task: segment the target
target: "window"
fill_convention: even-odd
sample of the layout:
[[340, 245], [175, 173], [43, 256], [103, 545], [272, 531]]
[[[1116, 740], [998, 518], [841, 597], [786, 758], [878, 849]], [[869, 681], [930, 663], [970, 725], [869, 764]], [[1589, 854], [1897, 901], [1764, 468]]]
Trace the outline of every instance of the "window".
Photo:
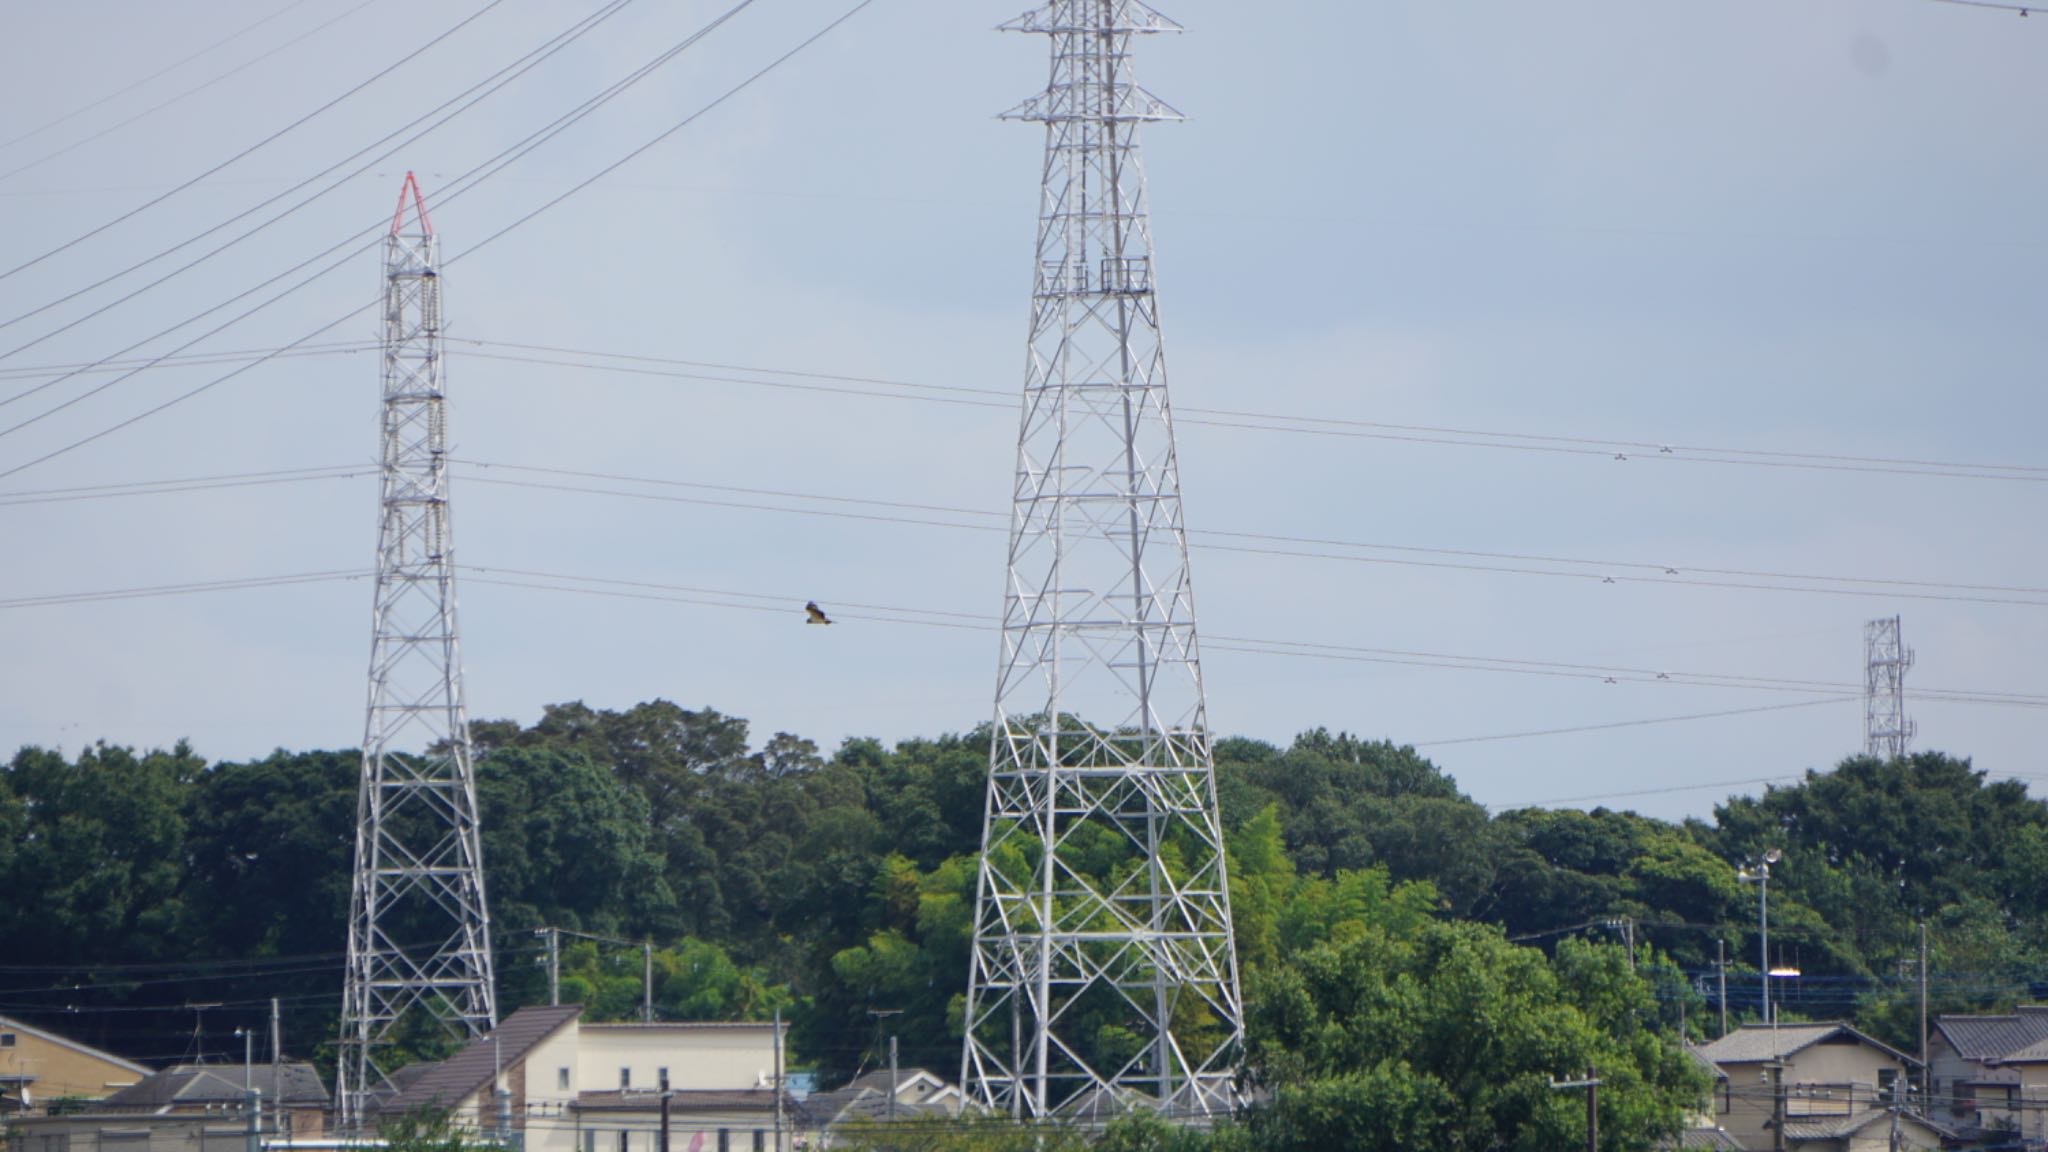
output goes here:
[[597, 1144], [598, 1134], [595, 1130], [585, 1131], [583, 1146], [584, 1152], [597, 1152]]
[[620, 1130], [617, 1134], [617, 1142], [618, 1152], [630, 1152], [629, 1143], [629, 1133], [625, 1130]]
[[717, 1148], [718, 1152], [731, 1152], [730, 1129], [720, 1128], [718, 1132]]
[[15, 1033], [7, 1032], [0, 1032], [0, 1048], [12, 1048], [16, 1046], [17, 1037]]
[[1880, 1096], [1888, 1101], [1892, 1098], [1897, 1088], [1898, 1074], [1896, 1069], [1885, 1068], [1878, 1071], [1878, 1081]]
[[669, 1090], [670, 1082], [669, 1069], [666, 1067], [660, 1067], [657, 1071], [657, 1076], [658, 1086], [660, 1090], [665, 1091]]
[[758, 1128], [753, 1130], [752, 1137], [752, 1152], [766, 1152], [766, 1131]]
[[631, 1072], [629, 1067], [621, 1067], [619, 1075], [619, 1087], [623, 1090], [631, 1087]]
[[558, 1068], [558, 1090], [567, 1091], [571, 1088], [571, 1076], [570, 1069], [566, 1067]]

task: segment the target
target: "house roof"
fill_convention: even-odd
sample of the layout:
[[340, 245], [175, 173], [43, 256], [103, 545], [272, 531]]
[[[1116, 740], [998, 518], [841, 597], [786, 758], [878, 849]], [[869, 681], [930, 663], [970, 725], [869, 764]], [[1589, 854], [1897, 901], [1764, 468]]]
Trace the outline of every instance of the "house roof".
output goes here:
[[1684, 1050], [1689, 1059], [1712, 1079], [1718, 1081], [1729, 1080], [1728, 1074], [1703, 1052], [1701, 1047], [1690, 1043], [1685, 1043]]
[[383, 1103], [379, 1110], [387, 1115], [413, 1111], [421, 1108], [452, 1107], [492, 1083], [500, 1068], [509, 1069], [520, 1062], [537, 1046], [581, 1015], [582, 1005], [523, 1007], [501, 1022], [494, 1032], [472, 1041], [458, 1053], [418, 1074], [393, 1098]]
[[[922, 1068], [903, 1068], [898, 1071], [895, 1078], [898, 1093], [921, 1080], [929, 1083], [936, 1091], [950, 1087], [936, 1074]], [[861, 1075], [848, 1082], [845, 1089], [870, 1088], [885, 1095], [889, 1094], [891, 1083], [891, 1074], [886, 1070], [879, 1070]]]
[[2048, 1060], [2048, 1006], [2022, 1006], [2015, 1014], [1979, 1016], [1945, 1015], [1936, 1017], [1935, 1027], [1963, 1059], [1974, 1062], [2027, 1062]]
[[1839, 1021], [1776, 1025], [1746, 1024], [1739, 1029], [1700, 1047], [1700, 1054], [1717, 1065], [1756, 1063], [1791, 1056], [1811, 1046], [1845, 1035], [1861, 1043], [1883, 1052], [1909, 1066], [1919, 1066], [1919, 1061]]
[[[165, 1110], [225, 1103], [239, 1104], [244, 1099], [243, 1068], [230, 1065], [178, 1065], [153, 1074], [108, 1096], [99, 1107], [110, 1110]], [[250, 1083], [263, 1094], [264, 1102], [274, 1105], [325, 1105], [329, 1096], [315, 1069], [307, 1063], [285, 1063], [273, 1070], [268, 1064], [248, 1068]]]
[[134, 1062], [63, 1036], [22, 1022], [12, 1017], [0, 1016], [0, 1031], [14, 1031], [35, 1036], [43, 1040], [69, 1048], [84, 1054], [116, 1065], [140, 1075], [147, 1075], [151, 1070], [148, 1066]]
[[[671, 1112], [754, 1110], [771, 1113], [775, 1106], [775, 1093], [771, 1088], [732, 1090], [672, 1090], [668, 1093]], [[571, 1107], [580, 1112], [660, 1112], [663, 1093], [658, 1090], [635, 1089], [580, 1092]]]
[[[1787, 1121], [1784, 1127], [1785, 1138], [1789, 1141], [1817, 1141], [1842, 1139], [1853, 1136], [1881, 1121], [1888, 1123], [1891, 1112], [1887, 1109], [1876, 1108], [1858, 1111], [1846, 1116], [1802, 1121]], [[1919, 1126], [1945, 1139], [1957, 1134], [1916, 1113], [1908, 1111], [1900, 1114], [1901, 1123]]]

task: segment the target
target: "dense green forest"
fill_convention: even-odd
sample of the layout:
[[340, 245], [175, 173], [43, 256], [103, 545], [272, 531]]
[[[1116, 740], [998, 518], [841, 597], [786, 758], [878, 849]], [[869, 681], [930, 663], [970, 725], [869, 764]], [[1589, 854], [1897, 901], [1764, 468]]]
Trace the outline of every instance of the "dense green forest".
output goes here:
[[[1909, 1050], [1916, 1045], [1918, 924], [1927, 924], [1934, 1011], [1996, 1009], [2030, 997], [2048, 970], [2048, 806], [1939, 752], [1886, 763], [1860, 757], [1679, 824], [1606, 809], [1487, 812], [1413, 749], [1316, 730], [1283, 747], [1234, 738], [1215, 748], [1251, 1030], [1247, 1072], [1273, 1099], [1229, 1137], [1267, 1147], [1550, 1147], [1569, 1142], [1581, 1105], [1547, 1080], [1595, 1061], [1604, 1071], [1615, 1148], [1635, 1148], [1675, 1122], [1696, 1083], [1673, 1038], [1718, 1031], [1717, 948], [1724, 948], [1730, 1017], [1753, 1016], [1758, 1000], [1756, 891], [1737, 869], [1773, 847], [1785, 853], [1770, 879], [1772, 951], [1804, 974], [1776, 986], [1786, 1014], [1847, 1019]], [[546, 1001], [541, 925], [655, 943], [655, 1009], [668, 1018], [762, 1018], [780, 1008], [793, 1019], [795, 1053], [829, 1084], [877, 1057], [882, 1009], [908, 1063], [958, 1073], [958, 999], [965, 979], [988, 742], [986, 729], [894, 745], [853, 739], [829, 755], [792, 734], [755, 743], [744, 720], [658, 701], [617, 712], [560, 704], [530, 725], [494, 720], [474, 724], [502, 1007]], [[195, 1050], [193, 1002], [208, 1002], [205, 1048], [220, 1057], [281, 998], [289, 1048], [315, 1052], [335, 1028], [359, 767], [355, 751], [278, 752], [258, 762], [210, 763], [189, 747], [144, 752], [101, 745], [75, 755], [25, 747], [0, 774], [0, 1010], [144, 1060], [169, 1061]], [[610, 1018], [639, 1010], [641, 950], [581, 940], [565, 948], [562, 995]]]

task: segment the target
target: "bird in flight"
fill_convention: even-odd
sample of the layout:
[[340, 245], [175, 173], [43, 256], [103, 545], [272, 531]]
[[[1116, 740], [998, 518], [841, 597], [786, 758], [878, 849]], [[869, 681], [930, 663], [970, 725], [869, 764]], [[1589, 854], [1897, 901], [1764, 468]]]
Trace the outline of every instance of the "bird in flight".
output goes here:
[[806, 624], [816, 624], [829, 625], [833, 622], [814, 600], [805, 604]]

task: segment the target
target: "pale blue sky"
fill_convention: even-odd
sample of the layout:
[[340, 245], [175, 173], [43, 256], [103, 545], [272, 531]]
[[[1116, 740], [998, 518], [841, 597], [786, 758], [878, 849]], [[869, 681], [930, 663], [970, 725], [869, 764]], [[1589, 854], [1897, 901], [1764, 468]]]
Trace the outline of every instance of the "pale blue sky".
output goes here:
[[[1192, 118], [1146, 135], [1189, 522], [1192, 528], [1700, 568], [2040, 587], [2039, 482], [1725, 465], [1250, 430], [1193, 421], [1195, 408], [1724, 448], [2040, 466], [2045, 165], [2035, 115], [2048, 101], [2048, 22], [1926, 0], [1163, 4], [1191, 33], [1140, 44], [1142, 80]], [[1014, 393], [1021, 378], [1041, 135], [994, 119], [1044, 82], [1044, 42], [990, 32], [1013, 8], [964, 0], [881, 0], [786, 67], [579, 196], [469, 257], [469, 247], [670, 125], [842, 12], [853, 0], [761, 0], [701, 46], [477, 192], [439, 204], [456, 176], [683, 36], [727, 4], [640, 2], [507, 92], [205, 267], [11, 359], [0, 370], [105, 357], [376, 222], [416, 168], [445, 241], [453, 336]], [[1198, 550], [1193, 560], [1216, 728], [1281, 742], [1315, 724], [1418, 743], [1796, 703], [1809, 695], [1685, 684], [1688, 674], [1859, 682], [1863, 620], [1902, 613], [1919, 687], [2048, 695], [2042, 606], [1618, 583], [1505, 573]], [[620, 707], [659, 695], [816, 738], [930, 736], [987, 719], [997, 650], [991, 631], [848, 621], [828, 632], [800, 625], [802, 600], [993, 615], [1001, 596], [1002, 534], [483, 484], [539, 476], [470, 468], [457, 481], [455, 524], [465, 564], [764, 594], [782, 613], [463, 584], [462, 617], [472, 714], [530, 720], [551, 700]], [[0, 271], [99, 224], [273, 132], [481, 6], [482, 0], [101, 1], [0, 11], [0, 140], [19, 136], [278, 11], [246, 37], [1, 151], [0, 173], [25, 167], [333, 20], [332, 27], [124, 127], [0, 180]], [[456, 453], [464, 459], [999, 512], [1014, 459], [1013, 410], [510, 363], [455, 342], [449, 372]], [[223, 758], [359, 741], [370, 589], [346, 582], [0, 611], [0, 744], [171, 741]], [[0, 599], [368, 566], [375, 532], [374, 481], [355, 479], [0, 508]], [[1496, 805], [1652, 790], [1610, 801], [1668, 817], [1702, 812], [1739, 782], [1828, 765], [1861, 745], [1861, 707], [1853, 701], [1682, 723], [1426, 748], [1477, 800]], [[597, 4], [508, 0], [424, 58], [173, 201], [0, 283], [0, 321], [46, 303], [285, 188], [474, 82]], [[277, 362], [0, 485], [4, 492], [370, 461], [375, 450], [376, 360], [363, 352]], [[1996, 775], [2040, 776], [2040, 709], [1915, 701], [1920, 745], [1972, 756]], [[1623, 683], [1236, 652], [1223, 637], [1672, 671], [1674, 682]], [[217, 376], [183, 368], [146, 373], [0, 441], [2, 471]], [[370, 254], [201, 347], [274, 348], [373, 296], [379, 267]], [[0, 353], [87, 309], [85, 300], [0, 331]], [[0, 409], [0, 427], [85, 387], [78, 379]], [[366, 316], [322, 339], [370, 339]]]

